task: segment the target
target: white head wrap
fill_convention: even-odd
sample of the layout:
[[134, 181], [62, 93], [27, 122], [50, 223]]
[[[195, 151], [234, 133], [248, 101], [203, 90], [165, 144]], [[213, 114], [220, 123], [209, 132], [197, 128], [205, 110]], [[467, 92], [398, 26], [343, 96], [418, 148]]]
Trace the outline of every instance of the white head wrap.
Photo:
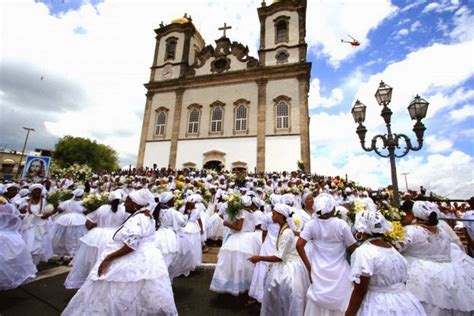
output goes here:
[[36, 184], [32, 184], [29, 188], [29, 192], [33, 192], [33, 190], [38, 189], [40, 189], [42, 192], [44, 188], [44, 186], [38, 183], [34, 183]]
[[159, 195], [159, 200], [161, 204], [165, 204], [172, 200], [174, 196], [171, 192], [164, 192]]
[[352, 192], [351, 188], [350, 187], [346, 187], [344, 191], [346, 194], [351, 194]]
[[413, 205], [413, 213], [415, 217], [425, 220], [429, 220], [429, 215], [433, 212], [437, 212], [437, 208], [434, 207], [431, 202], [425, 201], [415, 201]]
[[201, 195], [197, 194], [192, 194], [194, 195], [189, 196], [187, 199], [188, 202], [199, 203], [203, 202], [202, 201], [202, 199]]
[[358, 232], [371, 234], [376, 233], [383, 234], [392, 231], [393, 227], [391, 223], [389, 223], [381, 213], [377, 211], [373, 212], [372, 211], [364, 210], [364, 211], [357, 213], [354, 225], [354, 229]]
[[146, 206], [150, 203], [150, 199], [154, 201], [153, 195], [147, 190], [143, 189], [139, 190], [137, 190], [130, 192], [128, 196], [129, 196], [132, 201], [136, 204], [142, 206]]
[[279, 203], [277, 203], [273, 208], [273, 210], [282, 215], [286, 217], [287, 219], [290, 215], [290, 211], [291, 213], [290, 207], [285, 204]]
[[20, 185], [16, 183], [8, 183], [5, 188], [7, 189], [5, 190], [9, 190], [11, 188], [15, 188], [19, 190], [20, 189]]
[[108, 200], [111, 202], [117, 199], [121, 200], [122, 199], [122, 195], [120, 191], [118, 190], [111, 192], [108, 197]]
[[72, 192], [75, 198], [82, 197], [84, 194], [84, 190], [82, 189], [76, 189]]
[[260, 207], [265, 205], [265, 202], [257, 197], [252, 197], [252, 203], [259, 208], [260, 208]]
[[304, 193], [302, 197], [302, 201], [303, 205], [307, 206], [306, 205], [306, 199], [310, 196], [312, 196], [312, 192], [311, 191], [307, 191], [309, 192]]
[[241, 202], [243, 206], [248, 207], [250, 207], [252, 203], [252, 198], [249, 196], [242, 196], [241, 198]]
[[366, 210], [373, 212], [377, 211], [377, 207], [373, 200], [370, 198], [368, 197], [363, 199], [363, 202], [365, 206]]
[[4, 194], [6, 191], [5, 185], [4, 185], [0, 183], [0, 194]]
[[281, 203], [281, 195], [276, 194], [272, 193], [274, 194], [271, 194], [270, 199], [272, 205], [277, 205], [275, 204]]
[[290, 193], [287, 193], [282, 196], [282, 202], [287, 205], [289, 206], [293, 206], [295, 201], [294, 196], [294, 195]]
[[322, 215], [330, 213], [335, 207], [336, 206], [336, 202], [333, 196], [329, 194], [325, 193], [321, 193], [315, 198], [314, 202], [313, 209], [318, 215]]
[[28, 195], [29, 194], [29, 190], [25, 188], [23, 189], [21, 189], [18, 193], [18, 194], [20, 197], [24, 197]]

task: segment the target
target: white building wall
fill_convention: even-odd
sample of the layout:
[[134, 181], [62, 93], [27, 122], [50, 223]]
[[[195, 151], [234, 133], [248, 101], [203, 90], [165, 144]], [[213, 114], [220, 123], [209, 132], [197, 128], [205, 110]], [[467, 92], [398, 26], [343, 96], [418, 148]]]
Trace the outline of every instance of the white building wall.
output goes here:
[[298, 82], [296, 78], [294, 79], [272, 80], [267, 82], [266, 99], [266, 135], [273, 134], [277, 132], [275, 129], [276, 122], [275, 105], [274, 99], [279, 96], [283, 95], [291, 98], [290, 103], [291, 104], [290, 133], [300, 133], [299, 106], [300, 101], [299, 98]]
[[301, 159], [300, 146], [300, 136], [274, 136], [270, 137], [266, 137], [265, 158], [265, 167], [266, 171], [282, 171], [297, 170], [297, 161]]
[[[265, 53], [265, 65], [268, 66], [281, 65], [285, 65], [289, 63], [298, 63], [299, 61], [299, 48], [296, 48], [298, 47], [288, 49], [284, 46], [280, 46], [280, 48], [274, 51], [270, 51]], [[276, 56], [280, 51], [281, 50], [286, 50], [289, 55], [288, 60], [287, 62], [282, 63], [278, 63]]]
[[[147, 140], [164, 139], [171, 139], [174, 114], [176, 96], [175, 92], [169, 92], [165, 93], [161, 93], [153, 95], [149, 126]], [[157, 118], [158, 114], [156, 110], [161, 107], [164, 107], [168, 109], [165, 133], [164, 137], [162, 136], [159, 137], [155, 135]]]
[[144, 167], [151, 167], [155, 162], [159, 168], [168, 167], [171, 142], [169, 141], [161, 141], [159, 142], [147, 142], [145, 146]]
[[225, 167], [227, 170], [231, 170], [232, 162], [238, 161], [242, 161], [247, 163], [249, 170], [253, 171], [256, 166], [256, 158], [257, 142], [256, 137], [245, 137], [241, 138], [206, 139], [196, 140], [182, 140], [178, 141], [176, 168], [182, 168], [184, 163], [188, 162], [192, 162], [196, 164], [198, 169], [203, 167], [204, 153], [214, 150], [220, 151], [225, 153]]
[[296, 45], [299, 43], [299, 19], [297, 11], [279, 11], [274, 14], [266, 18], [265, 25], [265, 32], [266, 30], [265, 39], [265, 47], [266, 49], [274, 47], [282, 43], [275, 44], [275, 26], [273, 20], [281, 16], [290, 16], [289, 23], [289, 39], [288, 43], [283, 43], [289, 46]]

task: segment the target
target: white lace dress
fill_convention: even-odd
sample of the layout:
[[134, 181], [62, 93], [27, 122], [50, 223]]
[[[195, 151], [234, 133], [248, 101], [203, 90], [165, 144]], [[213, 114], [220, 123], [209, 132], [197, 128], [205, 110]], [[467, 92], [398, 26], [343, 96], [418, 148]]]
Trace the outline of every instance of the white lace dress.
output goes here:
[[356, 283], [360, 283], [360, 276], [370, 277], [369, 288], [367, 293], [358, 311], [357, 315], [362, 316], [407, 316], [426, 315], [424, 310], [418, 299], [407, 289], [405, 284], [407, 279], [407, 260], [393, 248], [385, 248], [376, 246], [369, 242], [366, 242], [355, 250], [351, 258], [351, 270], [350, 279]]
[[52, 237], [51, 227], [54, 227], [51, 218], [45, 219], [40, 218], [45, 214], [46, 199], [42, 199], [38, 204], [32, 204], [29, 200], [22, 204], [19, 208], [26, 208], [27, 212], [22, 222], [20, 229], [20, 233], [26, 244], [33, 258], [34, 263], [37, 264], [42, 261], [46, 262], [53, 256]]
[[73, 260], [73, 266], [64, 284], [67, 289], [77, 289], [81, 287], [90, 272], [109, 242], [112, 241], [112, 236], [120, 225], [131, 215], [126, 213], [124, 205], [119, 205], [116, 213], [112, 212], [110, 205], [103, 205], [93, 212], [87, 215], [87, 219], [98, 225], [93, 228], [86, 234], [80, 238], [81, 244]]
[[[224, 232], [224, 228], [223, 223], [224, 221], [220, 216], [218, 211], [216, 211], [211, 214], [207, 222], [207, 235], [208, 239], [215, 240], [222, 240], [223, 238]], [[215, 207], [219, 210], [222, 203], [218, 203]]]
[[18, 287], [26, 281], [35, 277], [37, 270], [29, 250], [18, 231], [21, 224], [20, 214], [16, 208], [10, 205], [2, 205], [0, 208], [0, 290], [5, 290]]
[[278, 239], [276, 252], [272, 254], [282, 259], [282, 262], [270, 264], [268, 273], [265, 282], [261, 313], [262, 316], [284, 316], [288, 315], [295, 316], [303, 316], [306, 302], [306, 294], [310, 284], [308, 273], [303, 263], [296, 250], [296, 245], [297, 239], [291, 229], [287, 228], [281, 234]]
[[87, 230], [85, 226], [86, 217], [83, 213], [85, 209], [82, 205], [82, 201], [77, 201], [73, 199], [61, 203], [59, 206], [64, 212], [58, 215], [54, 220], [53, 239], [53, 253], [60, 256], [74, 256], [81, 244], [80, 238], [86, 234]]
[[313, 283], [308, 290], [305, 315], [343, 315], [348, 305], [352, 289], [352, 284], [349, 278], [350, 272], [350, 266], [346, 259], [346, 249], [356, 242], [347, 223], [340, 219], [332, 217], [328, 219], [323, 219], [315, 218], [306, 224], [303, 232], [301, 232], [300, 237], [312, 244], [313, 250], [310, 260], [312, 268], [311, 275]]
[[[109, 245], [93, 268], [86, 281], [69, 303], [61, 315], [109, 315], [113, 316], [124, 315], [177, 315], [175, 303], [167, 268], [161, 253], [154, 244], [155, 228], [155, 223], [153, 219], [141, 212], [137, 212], [127, 220], [125, 224], [118, 229], [114, 237], [114, 242]], [[107, 255], [120, 249], [124, 244], [133, 249], [131, 253], [115, 259], [110, 264], [103, 275], [98, 276], [98, 268], [103, 259]]]
[[188, 221], [183, 229], [178, 233], [182, 241], [181, 245], [182, 249], [180, 254], [176, 268], [180, 275], [188, 276], [190, 272], [195, 270], [202, 262], [202, 250], [200, 228], [198, 221], [201, 212], [199, 208], [195, 208], [195, 209], [191, 211]]
[[187, 244], [182, 232], [183, 227], [187, 224], [187, 216], [180, 213], [174, 208], [170, 208], [168, 209], [161, 209], [159, 215], [160, 225], [155, 234], [155, 244], [162, 253], [166, 264], [168, 268], [169, 274], [171, 279], [189, 272], [188, 268], [184, 268], [180, 263], [183, 258], [191, 253], [191, 250]]
[[451, 243], [449, 237], [445, 231], [438, 228], [437, 232], [433, 233], [418, 225], [410, 225], [405, 227], [406, 238], [400, 245], [401, 250], [408, 262], [408, 275], [407, 286], [412, 293], [419, 299], [428, 315], [470, 315], [474, 310], [474, 272], [472, 260], [451, 260]]
[[248, 212], [247, 210], [243, 210], [235, 219], [243, 219], [243, 223], [241, 231], [234, 231], [229, 234], [224, 241], [218, 255], [218, 260], [209, 289], [215, 292], [228, 293], [236, 296], [249, 290], [255, 266], [247, 259], [258, 254], [262, 245], [261, 234], [255, 233], [255, 221], [252, 213]]
[[[272, 219], [272, 214], [273, 213], [269, 212], [264, 214], [262, 221], [262, 229], [267, 231], [266, 237], [262, 245], [259, 255], [262, 256], [269, 256], [273, 255], [276, 251], [276, 242], [278, 234], [280, 228], [278, 224], [274, 223]], [[255, 266], [249, 291], [249, 296], [255, 298], [260, 304], [263, 300], [265, 278], [268, 270], [269, 262], [260, 261]]]

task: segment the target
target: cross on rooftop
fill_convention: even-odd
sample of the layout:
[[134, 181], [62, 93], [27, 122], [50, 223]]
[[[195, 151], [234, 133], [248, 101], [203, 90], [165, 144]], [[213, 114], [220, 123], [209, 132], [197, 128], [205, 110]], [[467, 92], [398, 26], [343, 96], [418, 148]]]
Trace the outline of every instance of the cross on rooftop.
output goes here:
[[227, 26], [226, 22], [225, 24], [224, 22], [224, 26], [217, 29], [223, 31], [223, 37], [226, 37], [226, 30], [233, 28], [231, 26]]

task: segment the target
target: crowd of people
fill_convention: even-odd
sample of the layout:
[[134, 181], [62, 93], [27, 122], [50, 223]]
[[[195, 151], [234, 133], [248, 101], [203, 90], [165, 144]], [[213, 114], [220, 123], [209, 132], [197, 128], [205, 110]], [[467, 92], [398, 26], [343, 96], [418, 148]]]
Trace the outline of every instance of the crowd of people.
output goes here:
[[[173, 278], [189, 276], [202, 262], [202, 255], [210, 244], [221, 244], [210, 287], [211, 291], [231, 294], [244, 304], [256, 306], [262, 315], [468, 315], [474, 312], [474, 260], [471, 256], [474, 249], [474, 197], [466, 203], [431, 202], [423, 190], [404, 192], [400, 208], [393, 207], [393, 193], [390, 187], [374, 190], [362, 187], [341, 177], [325, 177], [295, 172], [270, 173], [259, 175], [210, 171], [153, 169], [98, 174], [80, 182], [70, 174], [61, 179], [45, 180], [41, 183], [7, 182], [0, 185], [0, 290], [15, 288], [35, 278], [38, 263], [54, 259], [72, 266], [63, 286], [69, 289], [78, 289], [62, 315], [177, 315], [172, 286]], [[105, 197], [104, 202], [91, 209], [87, 201], [96, 196]], [[456, 230], [466, 235], [467, 246], [460, 241]]]

